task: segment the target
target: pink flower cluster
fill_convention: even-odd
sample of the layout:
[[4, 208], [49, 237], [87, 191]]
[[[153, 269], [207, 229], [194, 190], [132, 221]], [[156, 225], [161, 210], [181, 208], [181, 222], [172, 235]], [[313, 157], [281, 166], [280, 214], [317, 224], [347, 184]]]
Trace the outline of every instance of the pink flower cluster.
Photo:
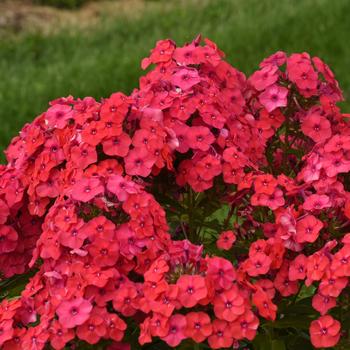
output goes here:
[[[78, 341], [94, 344], [104, 341], [109, 349], [128, 349], [132, 332], [138, 328], [138, 342], [142, 345], [159, 339], [174, 348], [186, 339], [217, 349], [242, 346], [255, 338], [260, 324], [272, 324], [287, 316], [278, 314], [281, 303], [293, 305], [303, 289], [311, 290], [310, 301], [315, 312], [310, 315], [310, 338], [314, 347], [334, 347], [340, 339], [342, 318], [331, 313], [333, 308], [350, 306], [347, 298], [350, 273], [350, 140], [349, 115], [342, 114], [336, 104], [343, 96], [329, 67], [318, 58], [305, 53], [288, 56], [280, 51], [263, 61], [259, 69], [248, 78], [224, 60], [224, 55], [212, 41], [197, 39], [181, 48], [170, 40], [161, 40], [142, 63], [144, 70], [151, 64], [156, 66], [140, 79], [140, 85], [129, 97], [117, 92], [99, 102], [92, 98], [76, 99], [70, 96], [52, 101], [47, 111], [25, 126], [6, 151], [8, 164], [0, 167], [0, 270], [4, 282], [27, 272], [33, 275], [19, 297], [4, 297], [0, 305], [0, 347], [5, 350], [41, 350], [48, 344], [56, 350]], [[206, 225], [208, 217], [200, 217], [209, 205], [216, 202], [228, 209], [227, 218], [213, 226]]]

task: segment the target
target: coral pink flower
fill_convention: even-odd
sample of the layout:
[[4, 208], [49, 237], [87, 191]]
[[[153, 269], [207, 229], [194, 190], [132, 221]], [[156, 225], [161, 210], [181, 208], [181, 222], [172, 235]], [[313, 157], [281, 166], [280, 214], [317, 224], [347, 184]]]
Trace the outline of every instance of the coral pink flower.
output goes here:
[[208, 291], [205, 281], [204, 277], [193, 275], [182, 275], [177, 281], [177, 285], [179, 289], [178, 299], [184, 307], [192, 307], [196, 305], [200, 300], [206, 298]]
[[7, 253], [11, 252], [11, 251], [15, 250], [16, 247], [18, 243], [17, 241], [18, 239], [18, 235], [14, 228], [10, 226], [2, 225], [0, 225], [0, 254]]
[[82, 297], [65, 301], [64, 301], [59, 305], [56, 311], [59, 319], [59, 322], [67, 328], [74, 328], [74, 327], [82, 324], [89, 318], [92, 307], [91, 303]]
[[312, 344], [317, 348], [323, 348], [334, 347], [338, 342], [340, 338], [340, 322], [336, 320], [331, 316], [325, 315], [326, 316], [321, 316], [318, 320], [312, 321], [310, 327], [310, 335]]
[[66, 125], [68, 120], [73, 117], [72, 111], [72, 107], [71, 107], [67, 105], [56, 104], [49, 108], [45, 114], [45, 120], [46, 122], [49, 127], [54, 127], [59, 129], [63, 129]]
[[78, 337], [83, 340], [90, 344], [96, 344], [106, 333], [106, 326], [104, 322], [104, 319], [100, 316], [96, 313], [89, 318], [86, 322], [81, 325], [77, 327], [77, 331], [76, 332]]
[[173, 57], [178, 63], [182, 65], [199, 64], [200, 60], [198, 56], [198, 50], [196, 53], [196, 47], [194, 43], [192, 43], [182, 47], [176, 48], [174, 52]]
[[213, 135], [210, 131], [209, 128], [201, 126], [193, 126], [188, 130], [187, 135], [187, 142], [190, 147], [194, 149], [198, 149], [204, 151], [208, 151], [208, 150], [215, 139]]
[[169, 332], [169, 318], [165, 316], [157, 314], [153, 314], [153, 316], [150, 320], [150, 325], [149, 323], [150, 331], [151, 335], [154, 337], [158, 336], [159, 337], [165, 337]]
[[106, 319], [105, 319], [107, 327], [107, 336], [116, 341], [118, 341], [122, 340], [125, 331], [127, 327], [126, 323], [117, 315], [108, 313]]
[[222, 170], [220, 159], [211, 155], [204, 156], [201, 160], [196, 163], [196, 168], [199, 173], [204, 180], [208, 181], [212, 179], [220, 174]]
[[161, 63], [168, 62], [171, 58], [175, 50], [175, 45], [173, 41], [168, 39], [166, 40], [161, 40], [156, 43], [156, 47], [155, 48], [151, 50], [151, 54], [149, 58], [146, 58], [142, 60], [142, 64], [141, 65], [142, 69], [146, 69], [151, 63]]
[[257, 308], [260, 315], [265, 318], [271, 320], [275, 320], [276, 316], [277, 306], [273, 304], [271, 300], [268, 296], [262, 289], [258, 289], [253, 295], [252, 299], [253, 303]]
[[265, 89], [275, 83], [278, 79], [278, 67], [275, 65], [267, 65], [262, 68], [262, 69], [255, 72], [253, 74], [249, 79], [250, 82], [256, 90], [261, 91]]
[[227, 250], [231, 249], [233, 245], [236, 240], [236, 236], [235, 235], [232, 231], [228, 230], [230, 231], [225, 231], [220, 234], [217, 241], [216, 240], [216, 244], [218, 248], [223, 250]]
[[325, 170], [328, 177], [333, 177], [340, 173], [345, 173], [349, 171], [350, 169], [350, 161], [346, 158], [344, 156], [342, 151], [339, 151], [336, 153], [329, 154], [325, 156], [323, 161], [322, 166]]
[[112, 266], [117, 262], [119, 255], [119, 242], [116, 240], [111, 241], [105, 239], [101, 237], [96, 237], [90, 246], [89, 244], [88, 250], [93, 260], [96, 265], [101, 267]]
[[209, 259], [208, 258], [207, 278], [211, 280], [214, 284], [214, 288], [218, 290], [222, 288], [223, 289], [230, 289], [233, 283], [236, 278], [236, 272], [233, 267], [232, 263], [225, 259], [218, 257], [214, 257]]
[[269, 271], [271, 263], [272, 262], [270, 257], [263, 253], [256, 253], [250, 257], [246, 262], [245, 266], [244, 267], [247, 272], [250, 276], [256, 276], [260, 275], [265, 274]]
[[275, 85], [270, 86], [263, 92], [259, 95], [259, 100], [261, 104], [265, 107], [268, 112], [272, 112], [274, 110], [279, 107], [283, 107], [287, 106], [287, 101], [288, 89], [282, 87], [275, 84]]
[[67, 230], [61, 231], [59, 235], [59, 240], [60, 244], [73, 249], [78, 249], [82, 246], [84, 241], [87, 237], [87, 233], [80, 229], [82, 228], [84, 224], [84, 220], [79, 220], [79, 222], [74, 226]]
[[184, 334], [187, 324], [185, 315], [177, 314], [172, 316], [171, 317], [169, 321], [169, 332], [166, 336], [162, 338], [169, 346], [174, 347], [178, 346], [181, 342], [182, 340], [186, 338], [185, 334]]
[[22, 338], [22, 342], [21, 343], [22, 349], [31, 350], [39, 350], [44, 349], [46, 343], [49, 337], [49, 333], [44, 331], [43, 326], [39, 325], [34, 327], [29, 328]]
[[134, 182], [126, 180], [125, 178], [119, 175], [112, 175], [108, 180], [107, 187], [108, 191], [116, 195], [119, 200], [121, 201], [125, 201], [128, 197], [131, 193], [132, 194], [138, 193], [138, 187]]
[[303, 205], [303, 208], [310, 211], [319, 210], [324, 208], [328, 208], [332, 206], [329, 196], [325, 195], [311, 194], [313, 195], [308, 196], [305, 201]]
[[74, 339], [75, 334], [73, 329], [68, 329], [60, 324], [56, 319], [52, 324], [49, 330], [50, 334], [50, 343], [52, 347], [56, 350], [60, 350], [64, 348], [66, 344], [67, 343], [71, 340]]
[[262, 289], [271, 300], [275, 297], [275, 290], [274, 285], [272, 281], [268, 279], [261, 279], [256, 282], [257, 287], [258, 286]]
[[13, 325], [13, 321], [12, 319], [8, 319], [8, 320], [5, 319], [0, 321], [0, 346], [1, 346], [8, 340], [12, 338], [14, 332]]
[[322, 116], [318, 114], [312, 114], [308, 116], [307, 116], [305, 120], [302, 122], [301, 129], [305, 135], [310, 137], [313, 141], [318, 142], [324, 141], [330, 137], [331, 135], [331, 125], [327, 118]]
[[189, 89], [200, 82], [201, 80], [198, 74], [197, 70], [193, 69], [186, 68], [182, 68], [177, 71], [172, 77], [171, 82], [176, 86], [182, 89], [183, 90], [187, 90]]
[[136, 313], [137, 301], [136, 296], [137, 298], [137, 292], [136, 288], [132, 285], [123, 285], [114, 293], [113, 300], [113, 306], [116, 310], [120, 312], [125, 316], [131, 316], [135, 314]]
[[241, 339], [245, 338], [249, 340], [251, 340], [255, 337], [259, 324], [259, 320], [252, 311], [248, 310], [244, 313], [244, 314], [240, 316], [232, 323], [231, 324], [230, 328], [232, 333], [232, 336], [236, 339]]
[[277, 180], [275, 179], [273, 175], [268, 174], [264, 175], [259, 175], [255, 178], [254, 182], [254, 186], [257, 193], [263, 193], [269, 195], [273, 194], [278, 184]]
[[318, 293], [313, 296], [312, 301], [312, 307], [319, 312], [320, 312], [321, 315], [325, 315], [330, 309], [335, 307], [336, 305], [336, 298], [328, 296], [323, 296], [322, 294]]
[[145, 177], [149, 175], [154, 164], [156, 160], [154, 156], [145, 148], [133, 148], [128, 154], [125, 158], [125, 170], [127, 174], [132, 175], [137, 175]]
[[269, 195], [264, 193], [260, 193], [260, 194], [256, 192], [251, 198], [251, 201], [252, 205], [257, 206], [266, 206], [273, 210], [275, 210], [280, 207], [284, 205], [285, 203], [283, 191], [278, 188], [277, 187], [273, 193]]
[[307, 273], [307, 279], [305, 283], [308, 287], [313, 281], [318, 281], [322, 279], [325, 274], [326, 270], [329, 268], [330, 262], [328, 257], [323, 254], [317, 252], [312, 255], [308, 256], [307, 261], [306, 269]]
[[97, 156], [96, 147], [92, 146], [87, 143], [82, 143], [78, 146], [76, 146], [72, 148], [70, 156], [72, 163], [81, 169], [84, 169], [91, 164], [95, 163], [97, 160]]
[[320, 230], [323, 228], [323, 223], [314, 216], [312, 215], [308, 215], [303, 218], [297, 221], [296, 230], [296, 239], [298, 243], [308, 242], [312, 243], [313, 242], [318, 238]]
[[231, 346], [233, 342], [233, 336], [231, 333], [231, 331], [229, 323], [223, 320], [217, 320], [217, 319], [213, 321], [212, 325], [213, 329], [212, 334], [208, 339], [209, 346], [213, 349], [219, 349], [231, 347]]
[[348, 282], [348, 278], [346, 277], [337, 277], [333, 276], [330, 272], [327, 271], [326, 276], [324, 276], [320, 284], [319, 285], [319, 291], [322, 295], [326, 295], [332, 297], [338, 297], [345, 287], [347, 286]]
[[131, 138], [126, 133], [122, 133], [122, 134], [110, 137], [105, 139], [102, 143], [104, 153], [111, 156], [117, 156], [124, 157], [128, 154], [130, 145], [131, 145]]
[[190, 338], [192, 338], [195, 342], [200, 343], [204, 341], [207, 337], [211, 335], [212, 331], [212, 327], [210, 317], [204, 312], [191, 312], [186, 314], [186, 318], [187, 324], [185, 331], [185, 335]]
[[290, 281], [302, 280], [305, 279], [306, 275], [306, 267], [307, 259], [305, 255], [304, 254], [300, 254], [290, 263], [289, 268], [289, 274], [288, 276]]
[[277, 273], [274, 281], [274, 285], [276, 289], [282, 296], [287, 297], [298, 293], [299, 287], [297, 281], [293, 281], [289, 280], [288, 265], [284, 264], [281, 269]]
[[71, 194], [73, 199], [84, 202], [87, 202], [104, 192], [104, 188], [102, 185], [100, 180], [96, 178], [84, 178], [80, 180], [76, 182], [76, 183], [73, 187], [72, 192]]
[[334, 254], [331, 266], [332, 271], [335, 276], [343, 276], [350, 277], [350, 245], [348, 244], [347, 244], [336, 253]]
[[235, 286], [229, 290], [225, 290], [216, 297], [214, 301], [214, 312], [217, 318], [225, 320], [229, 322], [233, 321], [243, 314], [245, 310], [244, 300], [239, 293], [237, 287]]

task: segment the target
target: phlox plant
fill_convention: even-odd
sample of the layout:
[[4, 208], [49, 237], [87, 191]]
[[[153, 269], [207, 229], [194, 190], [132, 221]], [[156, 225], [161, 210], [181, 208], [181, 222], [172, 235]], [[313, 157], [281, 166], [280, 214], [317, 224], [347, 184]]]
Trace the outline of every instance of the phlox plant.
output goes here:
[[5, 350], [78, 349], [233, 349], [284, 350], [324, 348], [350, 349], [350, 298], [348, 285], [350, 274], [350, 115], [341, 113], [337, 104], [344, 97], [330, 69], [320, 58], [304, 53], [276, 53], [261, 62], [258, 69], [248, 78], [224, 60], [224, 54], [211, 40], [198, 38], [180, 48], [171, 40], [161, 40], [141, 64], [146, 73], [130, 96], [118, 92], [105, 99], [63, 97], [51, 102], [48, 110], [26, 125], [5, 151], [8, 164], [0, 166], [0, 348]]

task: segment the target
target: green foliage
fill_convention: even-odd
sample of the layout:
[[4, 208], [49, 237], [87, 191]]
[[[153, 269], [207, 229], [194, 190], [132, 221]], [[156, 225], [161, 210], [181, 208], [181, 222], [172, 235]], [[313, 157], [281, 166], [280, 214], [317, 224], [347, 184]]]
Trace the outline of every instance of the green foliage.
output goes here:
[[79, 7], [88, 2], [92, 0], [34, 0], [34, 3], [41, 4], [39, 5], [51, 6], [55, 7], [60, 8], [74, 9]]

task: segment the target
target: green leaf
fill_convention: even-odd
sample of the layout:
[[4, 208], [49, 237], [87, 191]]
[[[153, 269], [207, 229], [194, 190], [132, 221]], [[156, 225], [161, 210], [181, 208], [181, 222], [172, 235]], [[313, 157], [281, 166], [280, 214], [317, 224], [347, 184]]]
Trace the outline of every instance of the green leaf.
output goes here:
[[308, 288], [306, 285], [303, 285], [299, 292], [299, 294], [297, 300], [298, 301], [299, 301], [306, 298], [313, 296], [315, 294], [316, 288], [314, 285], [310, 285]]
[[270, 338], [267, 334], [261, 333], [256, 336], [253, 341], [253, 346], [255, 350], [271, 350], [271, 342]]
[[272, 341], [272, 345], [271, 350], [286, 350], [286, 347], [284, 341], [280, 340], [276, 340], [276, 339]]
[[301, 315], [297, 316], [288, 316], [282, 319], [267, 323], [266, 324], [269, 328], [282, 329], [288, 328], [303, 329], [308, 329], [312, 320], [312, 318], [311, 318], [306, 315], [300, 316]]

